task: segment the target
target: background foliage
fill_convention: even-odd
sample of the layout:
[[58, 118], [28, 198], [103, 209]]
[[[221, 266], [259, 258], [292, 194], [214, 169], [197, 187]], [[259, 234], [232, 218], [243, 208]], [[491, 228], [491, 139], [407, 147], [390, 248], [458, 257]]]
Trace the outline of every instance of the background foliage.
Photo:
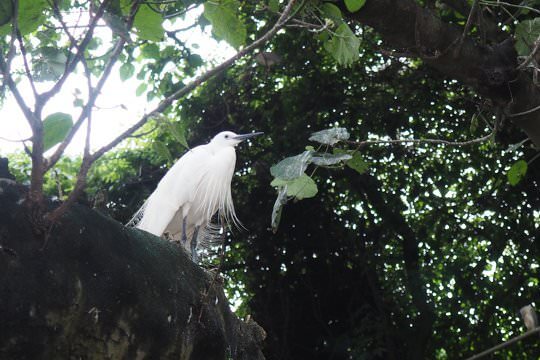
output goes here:
[[[431, 144], [358, 146], [343, 141], [334, 146], [343, 152], [355, 149], [356, 163], [328, 168], [310, 165], [305, 172], [314, 180], [319, 192], [285, 205], [277, 232], [272, 231], [271, 216], [276, 196], [270, 166], [319, 144], [308, 140], [313, 132], [337, 126], [348, 129], [352, 141], [385, 138], [424, 138], [463, 141], [489, 134], [495, 124], [482, 99], [456, 81], [443, 77], [419, 61], [388, 55], [377, 33], [348, 23], [333, 2], [315, 3], [303, 10], [306, 19], [318, 18], [329, 25], [315, 34], [302, 28], [289, 28], [263, 50], [279, 59], [271, 65], [249, 57], [210, 81], [145, 126], [140, 137], [129, 140], [129, 145], [107, 154], [91, 169], [85, 202], [125, 223], [151, 192], [170, 164], [190, 145], [204, 143], [220, 130], [265, 131], [265, 136], [240, 147], [233, 189], [238, 215], [248, 230], [232, 230], [227, 236], [224, 271], [230, 296], [238, 303], [238, 314], [253, 316], [268, 333], [266, 355], [271, 359], [375, 359], [464, 358], [524, 331], [516, 313], [520, 307], [538, 300], [539, 258], [539, 170], [534, 151], [528, 144], [514, 148], [525, 136], [510, 125], [497, 129], [493, 140], [462, 148]], [[147, 4], [135, 19], [136, 42], [130, 43], [121, 56], [120, 76], [125, 79], [135, 76], [141, 81], [137, 93], [142, 100], [163, 97], [176, 91], [205, 66], [203, 59], [161, 24], [163, 15], [180, 13], [201, 2], [184, 1], [168, 4], [159, 15]], [[211, 26], [215, 36], [238, 48], [265, 30], [283, 4], [228, 1], [207, 2], [196, 26]], [[37, 39], [28, 46], [36, 78], [58, 78], [57, 65], [69, 52], [53, 31], [36, 25], [20, 18], [21, 32]], [[45, 192], [61, 199], [70, 192], [80, 159], [63, 158], [47, 176]], [[531, 35], [538, 22], [533, 12], [520, 11], [507, 23], [506, 32], [517, 31], [517, 48], [524, 54], [531, 46]], [[540, 354], [536, 339], [530, 338], [501, 352], [503, 358], [528, 359]], [[107, 13], [115, 36], [127, 36], [117, 18], [126, 12], [127, 1], [115, 1]], [[20, 182], [29, 181], [29, 160], [25, 154], [12, 154], [10, 166]], [[91, 70], [98, 74], [105, 61], [100, 38], [93, 38]], [[462, 15], [441, 5], [440, 16], [457, 23], [466, 21]], [[33, 4], [32, 13], [44, 20], [50, 17], [45, 1]], [[64, 10], [87, 6], [86, 2], [61, 2]], [[364, 1], [345, 1], [348, 10], [360, 11]], [[30, 3], [20, 0], [20, 13]], [[333, 153], [333, 148], [324, 146], [318, 150]]]

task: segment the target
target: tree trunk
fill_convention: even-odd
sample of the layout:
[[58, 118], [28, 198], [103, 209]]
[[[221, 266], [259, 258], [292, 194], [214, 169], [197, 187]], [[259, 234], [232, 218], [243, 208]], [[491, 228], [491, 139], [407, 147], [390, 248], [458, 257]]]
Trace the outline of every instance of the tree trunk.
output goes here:
[[182, 247], [138, 230], [126, 228], [121, 224], [81, 205], [74, 205], [49, 232], [45, 248], [44, 238], [33, 230], [28, 218], [27, 207], [21, 206], [27, 189], [14, 184], [12, 180], [0, 179], [0, 358], [19, 359], [109, 359], [264, 359], [259, 346], [265, 336], [264, 330], [253, 321], [242, 322], [230, 310], [218, 278], [191, 262]]

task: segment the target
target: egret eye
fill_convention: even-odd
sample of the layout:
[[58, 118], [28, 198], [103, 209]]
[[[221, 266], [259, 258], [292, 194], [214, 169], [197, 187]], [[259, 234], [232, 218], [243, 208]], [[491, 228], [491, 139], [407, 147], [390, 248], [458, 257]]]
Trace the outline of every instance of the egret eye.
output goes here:
[[229, 135], [225, 135], [225, 139], [228, 139], [229, 137]]

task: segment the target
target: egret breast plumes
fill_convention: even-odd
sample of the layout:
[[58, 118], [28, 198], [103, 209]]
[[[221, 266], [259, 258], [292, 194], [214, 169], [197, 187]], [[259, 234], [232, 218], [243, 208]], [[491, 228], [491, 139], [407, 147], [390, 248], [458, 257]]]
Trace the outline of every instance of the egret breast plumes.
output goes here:
[[194, 260], [198, 257], [196, 251], [198, 241], [199, 231], [207, 229], [215, 213], [228, 224], [239, 224], [234, 208], [231, 192], [231, 183], [236, 161], [235, 146], [245, 139], [262, 133], [238, 135], [229, 131], [218, 133], [208, 144], [195, 147], [184, 154], [163, 177], [157, 187], [134, 217], [130, 223], [138, 228], [159, 236], [166, 234], [172, 240], [181, 240], [185, 247], [189, 249]]

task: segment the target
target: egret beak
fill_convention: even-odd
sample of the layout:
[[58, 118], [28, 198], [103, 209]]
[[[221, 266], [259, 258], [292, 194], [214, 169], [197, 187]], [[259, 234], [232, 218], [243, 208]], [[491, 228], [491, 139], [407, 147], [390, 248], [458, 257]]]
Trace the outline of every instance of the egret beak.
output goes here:
[[233, 139], [242, 141], [249, 138], [260, 135], [265, 134], [262, 132], [256, 132], [254, 133], [244, 134], [236, 135]]

